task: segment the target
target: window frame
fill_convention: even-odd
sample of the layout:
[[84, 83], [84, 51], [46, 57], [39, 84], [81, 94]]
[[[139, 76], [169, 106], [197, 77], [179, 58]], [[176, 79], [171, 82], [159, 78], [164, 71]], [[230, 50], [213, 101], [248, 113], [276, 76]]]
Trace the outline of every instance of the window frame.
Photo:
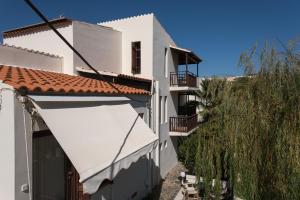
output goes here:
[[164, 98], [164, 122], [167, 123], [168, 121], [168, 98], [166, 95]]
[[132, 74], [141, 74], [141, 41], [135, 41], [131, 43], [131, 70]]
[[164, 53], [164, 74], [165, 78], [168, 78], [168, 57], [169, 49], [166, 47], [165, 46]]
[[163, 124], [164, 122], [164, 96], [160, 96], [159, 99], [159, 113], [160, 111], [159, 116], [159, 120], [160, 124]]

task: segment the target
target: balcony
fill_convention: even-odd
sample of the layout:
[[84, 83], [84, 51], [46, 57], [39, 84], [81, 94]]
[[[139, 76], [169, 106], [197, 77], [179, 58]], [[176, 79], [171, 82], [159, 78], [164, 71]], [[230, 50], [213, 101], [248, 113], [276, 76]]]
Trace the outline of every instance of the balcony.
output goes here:
[[195, 131], [199, 123], [198, 118], [198, 114], [195, 114], [191, 116], [186, 116], [170, 117], [169, 126], [170, 135], [173, 136], [186, 136], [190, 135], [193, 131]]
[[180, 72], [171, 72], [170, 75], [170, 91], [183, 91], [198, 90], [197, 83], [197, 76], [194, 74], [188, 71], [184, 71]]

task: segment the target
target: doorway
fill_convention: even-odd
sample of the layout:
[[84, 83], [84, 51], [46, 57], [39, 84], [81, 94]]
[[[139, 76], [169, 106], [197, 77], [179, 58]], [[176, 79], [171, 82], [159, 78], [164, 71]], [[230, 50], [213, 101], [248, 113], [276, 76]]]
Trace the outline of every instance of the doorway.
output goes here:
[[79, 183], [79, 175], [76, 170], [53, 135], [50, 130], [33, 132], [32, 152], [32, 156], [33, 186], [33, 200], [89, 200], [89, 195], [83, 195], [83, 187], [81, 183]]

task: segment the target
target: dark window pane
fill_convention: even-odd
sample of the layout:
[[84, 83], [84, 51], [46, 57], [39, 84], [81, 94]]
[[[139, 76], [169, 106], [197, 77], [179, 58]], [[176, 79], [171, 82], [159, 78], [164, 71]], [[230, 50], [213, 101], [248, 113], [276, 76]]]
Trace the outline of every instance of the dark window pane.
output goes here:
[[132, 45], [132, 72], [133, 74], [137, 74], [141, 73], [141, 48], [140, 50], [141, 46], [141, 42], [133, 42]]
[[52, 135], [46, 135], [48, 136], [36, 137], [33, 138], [33, 200], [65, 200], [65, 156], [63, 151], [56, 140]]

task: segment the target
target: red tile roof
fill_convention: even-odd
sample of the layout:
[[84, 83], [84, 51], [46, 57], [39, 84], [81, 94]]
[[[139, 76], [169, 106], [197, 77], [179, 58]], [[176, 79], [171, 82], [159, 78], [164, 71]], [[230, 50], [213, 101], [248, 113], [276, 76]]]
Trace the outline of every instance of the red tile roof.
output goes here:
[[0, 80], [7, 84], [12, 86], [17, 90], [24, 91], [30, 93], [41, 93], [64, 94], [73, 94], [77, 95], [82, 94], [86, 95], [109, 94], [134, 94], [149, 95], [148, 91], [142, 89], [138, 89], [118, 84], [113, 84], [117, 89], [111, 86], [108, 82], [104, 81], [87, 78], [79, 76], [73, 76], [65, 74], [34, 69], [15, 67], [0, 65]]

